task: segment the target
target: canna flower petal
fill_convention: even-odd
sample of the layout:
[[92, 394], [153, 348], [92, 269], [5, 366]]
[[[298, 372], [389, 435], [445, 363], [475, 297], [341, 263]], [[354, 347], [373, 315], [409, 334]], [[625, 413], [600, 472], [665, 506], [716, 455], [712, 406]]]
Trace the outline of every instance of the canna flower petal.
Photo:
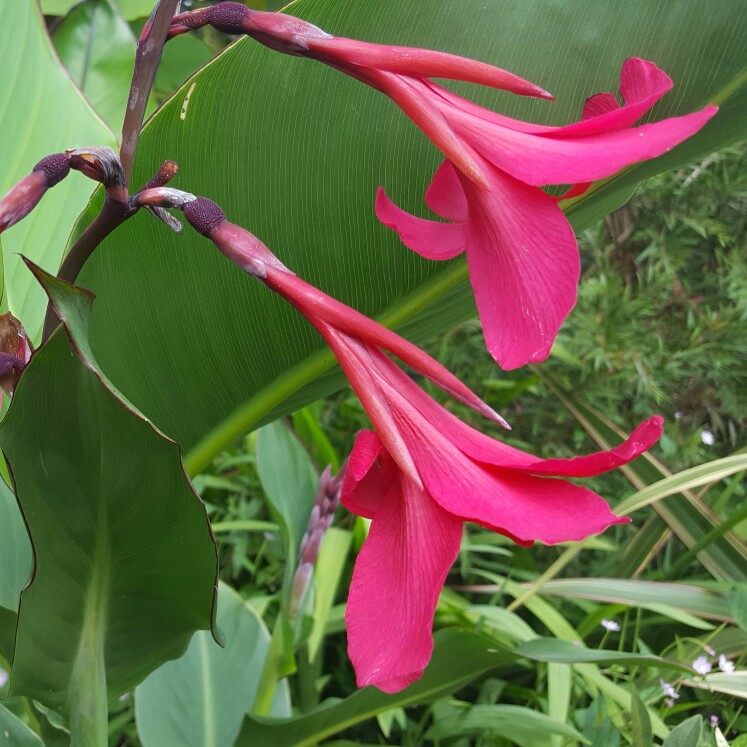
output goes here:
[[[363, 432], [359, 435], [353, 450], [350, 464], [368, 461], [386, 488], [376, 503], [369, 534], [356, 561], [345, 614], [349, 655], [355, 669], [358, 686], [374, 685], [388, 694], [397, 692], [419, 678], [430, 659], [433, 647], [432, 630], [433, 616], [441, 589], [460, 548], [462, 522], [433, 502], [428, 495], [402, 476], [382, 445], [375, 452], [375, 434]], [[371, 503], [363, 481], [352, 477], [345, 481], [341, 501], [348, 508]]]
[[562, 322], [575, 304], [580, 264], [574, 233], [554, 200], [541, 190], [530, 187], [493, 168], [487, 169], [490, 191], [484, 191], [465, 178], [461, 177], [447, 160], [436, 174], [441, 176], [437, 188], [430, 192], [432, 206], [447, 207], [452, 214], [456, 213], [457, 200], [447, 201], [446, 175], [451, 174], [451, 191], [456, 183], [470, 209], [468, 221], [446, 224], [417, 218], [396, 207], [380, 189], [376, 204], [377, 217], [386, 225], [396, 230], [405, 245], [428, 259], [454, 258], [461, 243], [453, 239], [458, 229], [464, 237], [470, 277], [488, 350], [503, 369], [509, 370], [531, 362], [539, 362], [547, 357]]

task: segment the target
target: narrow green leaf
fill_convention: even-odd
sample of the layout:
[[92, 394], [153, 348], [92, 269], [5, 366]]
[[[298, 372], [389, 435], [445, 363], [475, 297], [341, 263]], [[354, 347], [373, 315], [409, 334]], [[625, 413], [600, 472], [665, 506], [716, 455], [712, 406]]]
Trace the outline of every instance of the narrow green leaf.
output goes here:
[[23, 519], [14, 494], [2, 480], [0, 480], [0, 606], [13, 610], [17, 610], [21, 590], [30, 579], [32, 567], [32, 554], [31, 545]]
[[632, 688], [631, 732], [632, 742], [637, 747], [653, 747], [653, 737], [650, 718], [647, 710], [636, 689]]
[[730, 673], [718, 672], [713, 673], [702, 679], [684, 681], [688, 686], [715, 691], [734, 696], [743, 699], [747, 699], [747, 670], [736, 670]]
[[313, 662], [319, 652], [324, 639], [327, 620], [335, 599], [342, 575], [347, 563], [347, 558], [352, 542], [352, 532], [335, 527], [331, 527], [324, 537], [314, 569], [314, 587], [315, 591], [314, 614], [314, 626], [308, 641], [309, 660]]
[[703, 722], [701, 715], [695, 715], [679, 724], [672, 730], [670, 734], [664, 742], [662, 747], [698, 747], [702, 733]]
[[478, 735], [497, 737], [523, 747], [534, 747], [538, 741], [552, 735], [558, 735], [589, 744], [582, 734], [571, 727], [544, 714], [522, 706], [504, 705], [473, 705], [462, 713], [439, 718], [425, 734], [425, 738], [435, 740]]
[[310, 747], [325, 738], [374, 717], [378, 713], [392, 708], [429, 702], [456, 690], [489, 670], [513, 660], [512, 654], [496, 650], [494, 641], [481, 635], [455, 629], [446, 629], [435, 633], [435, 647], [433, 657], [422, 678], [398, 694], [387, 695], [372, 687], [362, 689], [346, 699], [333, 703], [324, 703], [316, 710], [288, 721], [247, 718], [235, 747], [253, 747], [262, 743], [276, 747]]
[[[126, 406], [97, 370], [86, 337], [91, 295], [51, 278], [35, 267], [34, 271], [47, 288], [67, 329], [60, 328], [35, 355], [23, 374], [7, 416], [0, 427], [0, 444], [7, 456], [35, 550], [36, 567], [33, 582], [23, 591], [10, 687], [13, 694], [24, 694], [56, 708], [70, 707], [73, 713], [83, 714], [81, 696], [93, 698], [87, 705], [95, 709], [133, 686], [161, 663], [182, 654], [194, 629], [210, 629], [217, 559], [203, 504], [190, 488], [181, 464], [178, 446], [158, 433], [140, 414]], [[74, 347], [67, 341], [66, 330], [74, 341]]]
[[737, 454], [716, 460], [688, 469], [667, 477], [640, 490], [616, 506], [616, 511], [623, 515], [628, 515], [646, 506], [661, 500], [669, 496], [719, 481], [733, 474], [747, 469], [747, 454]]
[[546, 582], [542, 587], [542, 593], [546, 594], [594, 600], [660, 610], [663, 606], [661, 600], [666, 598], [668, 608], [679, 610], [710, 619], [727, 622], [734, 622], [732, 611], [732, 592], [720, 591], [691, 584], [681, 584], [610, 578], [596, 578], [592, 579], [557, 579]]
[[535, 660], [568, 664], [587, 663], [593, 663], [601, 665], [612, 665], [617, 664], [629, 666], [652, 667], [671, 669], [691, 674], [692, 670], [690, 666], [671, 660], [651, 655], [635, 654], [618, 651], [599, 649], [589, 649], [575, 645], [571, 642], [554, 638], [537, 638], [523, 643], [514, 649], [515, 655]]
[[[0, 2], [0, 69], [4, 71], [0, 94], [0, 129], [3, 145], [0, 149], [0, 195], [5, 194], [12, 184], [25, 177], [42, 157], [72, 147], [95, 144], [115, 146], [115, 137], [85, 100], [57, 58], [47, 34], [36, 2]], [[32, 338], [38, 341], [46, 305], [46, 296], [18, 257], [22, 252], [49, 270], [56, 270], [62, 257], [68, 234], [93, 190], [93, 183], [76, 172], [51, 190], [32, 214], [3, 234], [7, 304]]]
[[743, 630], [747, 631], [747, 584], [736, 584], [731, 590], [729, 595], [730, 601], [730, 610], [736, 624]]
[[55, 27], [52, 39], [61, 60], [80, 89], [96, 111], [115, 133], [120, 133], [129, 96], [129, 90], [135, 58], [136, 41], [133, 32], [111, 0], [86, 0], [79, 4]]
[[4, 607], [0, 607], [0, 657], [2, 657], [8, 662], [12, 661], [15, 642], [15, 637], [17, 622], [17, 613], [13, 610], [8, 609]]
[[[571, 698], [573, 672], [571, 666], [552, 662], [548, 664], [547, 673], [548, 715], [558, 722], [563, 723], [567, 722]], [[550, 742], [553, 747], [561, 747], [563, 740], [560, 735], [552, 735]]]
[[44, 744], [39, 736], [34, 732], [22, 721], [1, 704], [0, 706], [0, 747], [44, 747]]
[[[135, 689], [135, 698], [138, 735], [144, 747], [163, 747], [168, 744], [183, 747], [231, 747], [240, 729], [243, 719], [255, 697], [263, 662], [270, 642], [269, 633], [261, 620], [230, 587], [221, 584], [219, 588], [216, 622], [225, 639], [225, 648], [219, 648], [208, 632], [199, 632], [194, 635], [185, 654], [177, 660], [164, 664]], [[287, 683], [280, 683], [271, 712], [275, 716], [289, 716], [291, 711]]]

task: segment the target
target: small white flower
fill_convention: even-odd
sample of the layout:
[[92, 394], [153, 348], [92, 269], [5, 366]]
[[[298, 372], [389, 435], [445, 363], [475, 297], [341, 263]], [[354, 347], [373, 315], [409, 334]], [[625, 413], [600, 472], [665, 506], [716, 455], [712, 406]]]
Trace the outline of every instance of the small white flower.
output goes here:
[[4, 669], [0, 668], [0, 688], [4, 687], [7, 683], [9, 678], [9, 675]]
[[711, 671], [712, 667], [706, 656], [700, 656], [693, 662], [692, 667], [696, 673], [705, 676]]
[[701, 431], [701, 439], [702, 443], [708, 446], [712, 446], [715, 442], [715, 438], [713, 433], [709, 430], [705, 429]]
[[659, 682], [664, 695], [671, 699], [677, 699], [681, 696], [676, 691], [673, 685], [660, 678]]
[[724, 655], [720, 655], [718, 661], [718, 665], [722, 672], [727, 673], [731, 673], [735, 671], [735, 666], [733, 662], [728, 659]]
[[676, 411], [675, 410], [674, 415], [675, 420], [680, 420], [682, 417], [682, 412], [678, 411]]
[[719, 720], [717, 716], [715, 714], [710, 716], [710, 722], [712, 727], [715, 728], [718, 724]]
[[601, 626], [605, 628], [607, 631], [614, 632], [620, 632], [620, 625], [616, 622], [612, 620], [603, 619], [601, 622]]
[[702, 646], [706, 652], [711, 656], [715, 656], [716, 655], [716, 651], [711, 647], [707, 645]]
[[665, 698], [665, 702], [666, 706], [670, 708], [674, 706], [675, 701], [673, 699], [669, 698]]

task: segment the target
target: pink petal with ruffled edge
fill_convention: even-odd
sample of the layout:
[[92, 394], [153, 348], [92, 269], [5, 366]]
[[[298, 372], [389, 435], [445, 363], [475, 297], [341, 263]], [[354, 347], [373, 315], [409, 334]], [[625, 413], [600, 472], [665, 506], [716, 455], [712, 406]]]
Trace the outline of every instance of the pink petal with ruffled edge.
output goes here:
[[466, 231], [464, 225], [459, 223], [445, 223], [416, 217], [401, 209], [390, 200], [383, 189], [379, 187], [376, 194], [375, 211], [378, 219], [385, 225], [398, 233], [402, 243], [425, 258], [433, 260], [446, 260], [454, 258], [465, 250]]
[[490, 169], [490, 192], [476, 188], [466, 179], [460, 179], [471, 209], [468, 223], [467, 258], [470, 277], [488, 350], [501, 367], [506, 370], [543, 360], [548, 356], [560, 326], [575, 303], [580, 269], [580, 263], [575, 237], [569, 224], [554, 200], [539, 189], [530, 187], [495, 169]]
[[[493, 165], [527, 184], [538, 186], [592, 181], [609, 176], [634, 163], [659, 156], [694, 134], [718, 111], [717, 107], [709, 106], [697, 112], [633, 128], [593, 134], [580, 134], [568, 128], [561, 128], [552, 134], [534, 135], [496, 126], [452, 108], [446, 116], [455, 132]], [[596, 118], [580, 123], [595, 122]]]
[[[373, 517], [369, 534], [357, 558], [350, 588], [345, 617], [348, 634], [348, 653], [355, 669], [358, 687], [373, 685], [388, 693], [398, 692], [419, 678], [430, 659], [433, 647], [432, 621], [439, 594], [459, 550], [461, 537], [461, 521], [442, 509], [426, 494], [405, 478], [392, 479], [397, 469], [383, 448], [378, 459], [386, 492]], [[345, 480], [341, 500], [348, 507], [370, 503], [367, 495], [362, 501], [356, 499], [356, 492], [366, 479], [358, 475], [358, 482]], [[364, 463], [370, 459], [371, 439], [369, 435], [360, 447], [366, 452], [360, 461], [356, 453], [358, 439], [350, 460]]]

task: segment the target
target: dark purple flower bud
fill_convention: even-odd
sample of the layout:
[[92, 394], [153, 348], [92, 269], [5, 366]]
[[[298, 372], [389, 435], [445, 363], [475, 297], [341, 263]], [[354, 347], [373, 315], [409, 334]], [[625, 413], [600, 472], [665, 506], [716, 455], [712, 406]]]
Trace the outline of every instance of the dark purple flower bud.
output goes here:
[[[29, 339], [20, 321], [9, 312], [0, 316], [0, 386], [5, 393], [12, 397], [21, 373], [29, 361], [33, 350]], [[2, 393], [0, 393], [0, 405], [2, 402]]]
[[70, 168], [68, 156], [62, 152], [45, 157], [34, 166], [32, 173], [13, 186], [0, 202], [0, 232], [12, 226], [26, 216], [38, 203], [47, 190], [57, 184], [68, 175]]

